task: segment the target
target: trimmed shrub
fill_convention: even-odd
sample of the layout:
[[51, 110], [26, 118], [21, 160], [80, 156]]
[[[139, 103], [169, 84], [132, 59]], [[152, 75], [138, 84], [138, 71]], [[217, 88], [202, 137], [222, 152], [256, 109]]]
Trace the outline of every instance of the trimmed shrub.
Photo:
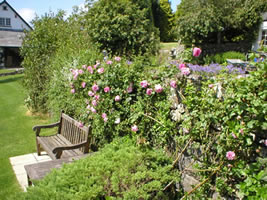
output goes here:
[[172, 192], [163, 190], [167, 184], [178, 179], [178, 173], [172, 169], [172, 160], [164, 155], [163, 150], [152, 150], [145, 148], [137, 147], [133, 142], [125, 138], [114, 141], [112, 144], [107, 145], [100, 151], [86, 158], [71, 164], [64, 165], [61, 170], [54, 170], [41, 181], [36, 183], [34, 187], [29, 188], [27, 193], [23, 194], [19, 199], [37, 200], [42, 199], [62, 199], [66, 200], [81, 199], [175, 199]]

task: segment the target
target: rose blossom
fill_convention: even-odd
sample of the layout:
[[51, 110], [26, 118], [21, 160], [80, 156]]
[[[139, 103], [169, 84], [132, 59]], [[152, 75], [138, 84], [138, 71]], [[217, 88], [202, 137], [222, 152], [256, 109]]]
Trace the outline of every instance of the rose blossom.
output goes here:
[[82, 65], [82, 68], [85, 69], [86, 69], [86, 65]]
[[130, 93], [132, 93], [133, 89], [133, 84], [132, 81], [127, 89], [127, 92]]
[[188, 68], [182, 68], [181, 71], [182, 74], [185, 75], [189, 75], [190, 73], [190, 69]]
[[209, 84], [208, 86], [211, 90], [214, 86], [213, 84]]
[[162, 86], [160, 84], [156, 84], [158, 85], [155, 85], [155, 92], [157, 93], [161, 93], [163, 90]]
[[81, 122], [79, 122], [79, 127], [83, 128], [82, 127], [85, 125]]
[[99, 90], [99, 86], [96, 84], [95, 83], [92, 87], [92, 90], [95, 92]]
[[85, 88], [86, 86], [86, 82], [82, 82], [81, 86], [83, 87], [81, 88]]
[[231, 133], [232, 137], [236, 139], [237, 137], [233, 132]]
[[146, 93], [147, 95], [151, 95], [153, 91], [153, 89], [151, 88], [147, 88]]
[[201, 53], [201, 49], [196, 47], [193, 49], [193, 56], [195, 57], [199, 57]]
[[93, 107], [91, 107], [90, 110], [94, 113], [96, 113], [96, 109]]
[[131, 129], [133, 132], [137, 132], [138, 130], [138, 129], [137, 125], [133, 125], [131, 128]]
[[140, 84], [141, 86], [141, 87], [145, 88], [149, 85], [147, 81], [148, 80], [143, 80], [143, 82], [142, 80]]
[[99, 100], [100, 99], [100, 95], [96, 95], [94, 96], [95, 100]]
[[106, 64], [111, 65], [112, 63], [112, 61], [110, 60], [106, 62]]
[[90, 66], [88, 66], [87, 69], [92, 75], [93, 73], [93, 68]]
[[265, 138], [264, 143], [267, 148], [267, 139], [266, 140]]
[[104, 73], [104, 68], [102, 67], [100, 68], [96, 71], [100, 74]]
[[120, 118], [116, 118], [115, 122], [113, 123], [118, 124], [120, 123]]
[[106, 118], [103, 118], [104, 122], [107, 122], [108, 120], [107, 116]]
[[121, 60], [121, 57], [115, 57], [114, 60], [118, 62]]
[[232, 151], [228, 151], [226, 154], [227, 159], [230, 160], [234, 160], [236, 156], [234, 152]]
[[71, 93], [74, 94], [75, 93], [75, 89], [71, 89]]
[[120, 101], [121, 99], [119, 95], [118, 94], [115, 98], [115, 101]]
[[104, 88], [104, 92], [107, 93], [110, 91], [110, 86], [109, 88], [108, 86]]
[[83, 74], [84, 72], [81, 68], [78, 72], [79, 74]]
[[179, 63], [179, 68], [181, 71], [181, 69], [186, 67], [185, 64], [181, 63], [180, 65]]
[[97, 106], [97, 101], [96, 100], [92, 100], [92, 104], [93, 106]]
[[102, 113], [101, 117], [103, 118], [107, 118], [107, 114], [106, 113]]
[[176, 81], [172, 80], [170, 83], [170, 86], [173, 88], [177, 88], [177, 86]]
[[94, 94], [91, 90], [90, 92], [89, 90], [88, 95], [92, 97], [93, 95], [94, 97]]

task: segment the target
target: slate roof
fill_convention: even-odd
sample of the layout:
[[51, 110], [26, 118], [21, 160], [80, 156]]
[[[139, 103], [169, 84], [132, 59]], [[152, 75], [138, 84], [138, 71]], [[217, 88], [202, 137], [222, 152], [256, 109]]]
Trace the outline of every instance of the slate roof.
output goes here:
[[0, 47], [21, 47], [22, 45], [23, 38], [25, 35], [25, 33], [23, 32], [15, 31], [1, 30], [0, 33]]

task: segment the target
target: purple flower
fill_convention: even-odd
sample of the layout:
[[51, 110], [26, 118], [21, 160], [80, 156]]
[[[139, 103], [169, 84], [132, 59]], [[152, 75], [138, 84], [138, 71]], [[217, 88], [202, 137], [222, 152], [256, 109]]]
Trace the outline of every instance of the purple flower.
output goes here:
[[101, 117], [103, 118], [107, 118], [107, 114], [106, 113], [102, 113]]
[[97, 101], [96, 100], [92, 100], [92, 105], [96, 107], [97, 105]]
[[132, 61], [127, 60], [127, 64], [130, 65], [132, 64]]
[[193, 56], [195, 57], [199, 57], [201, 53], [201, 49], [196, 47], [193, 49]]
[[234, 152], [232, 151], [228, 151], [226, 154], [226, 158], [229, 160], [234, 160], [236, 156]]
[[83, 74], [84, 72], [81, 68], [78, 72], [79, 74]]
[[75, 88], [71, 89], [71, 93], [74, 94], [75, 93], [75, 89], [73, 89]]
[[96, 95], [94, 96], [95, 100], [99, 100], [100, 99], [100, 95]]
[[92, 75], [93, 73], [93, 68], [90, 66], [88, 66], [87, 69]]
[[131, 129], [133, 132], [137, 132], [138, 130], [138, 126], [137, 125], [133, 125], [131, 128]]
[[116, 103], [117, 102], [121, 100], [120, 96], [118, 94], [115, 98]]

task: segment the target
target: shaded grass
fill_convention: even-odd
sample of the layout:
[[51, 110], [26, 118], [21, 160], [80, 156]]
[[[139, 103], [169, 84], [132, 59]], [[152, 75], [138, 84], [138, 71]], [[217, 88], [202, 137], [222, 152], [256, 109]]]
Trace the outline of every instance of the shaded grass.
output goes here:
[[17, 181], [8, 158], [33, 152], [36, 152], [35, 145], [35, 136], [32, 130], [32, 126], [37, 124], [41, 124], [48, 123], [47, 117], [43, 116], [35, 116], [27, 115], [27, 109], [24, 105], [24, 99], [25, 95], [22, 86], [21, 82], [24, 74], [9, 76], [4, 77], [0, 77], [0, 144], [0, 189], [0, 200], [8, 199], [13, 194], [22, 191]]
[[3, 73], [15, 72], [17, 70], [15, 69], [0, 69], [0, 74]]

